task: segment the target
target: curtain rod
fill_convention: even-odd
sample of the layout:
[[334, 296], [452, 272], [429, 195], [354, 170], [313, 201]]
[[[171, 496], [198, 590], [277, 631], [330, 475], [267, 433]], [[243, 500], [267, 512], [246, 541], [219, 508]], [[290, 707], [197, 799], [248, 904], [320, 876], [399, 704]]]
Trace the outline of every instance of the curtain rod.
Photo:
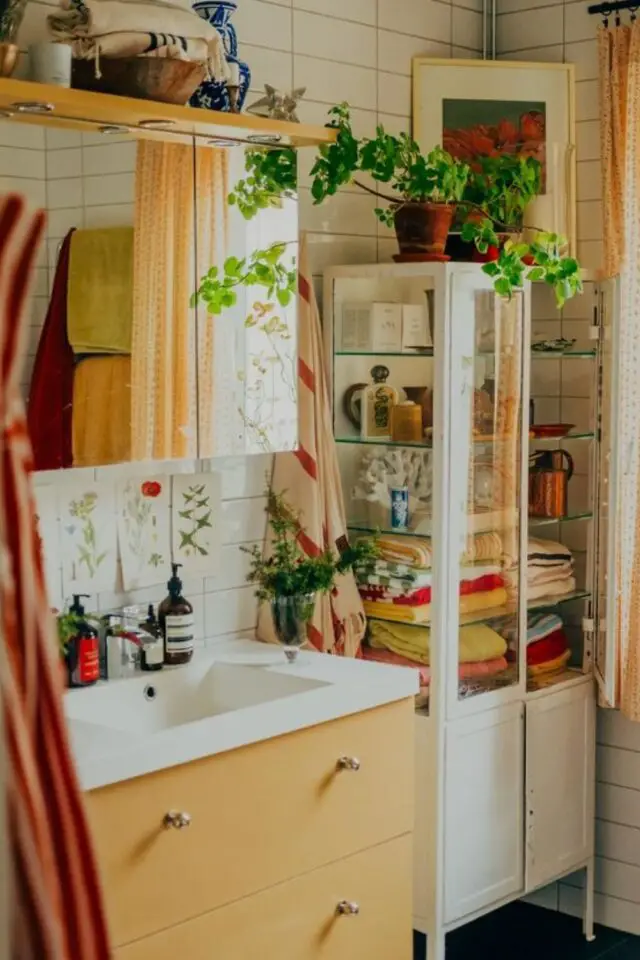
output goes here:
[[599, 15], [607, 16], [623, 10], [636, 10], [640, 8], [640, 0], [612, 0], [612, 2], [604, 2], [589, 6], [587, 11], [591, 15]]

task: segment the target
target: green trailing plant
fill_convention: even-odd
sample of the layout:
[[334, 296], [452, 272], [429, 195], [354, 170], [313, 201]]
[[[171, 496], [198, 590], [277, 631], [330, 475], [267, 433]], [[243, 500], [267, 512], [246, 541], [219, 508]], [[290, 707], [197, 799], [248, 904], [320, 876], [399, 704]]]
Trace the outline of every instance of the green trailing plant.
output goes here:
[[531, 201], [541, 192], [542, 170], [540, 162], [535, 157], [522, 157], [507, 154], [494, 157], [480, 157], [470, 170], [462, 198], [463, 216], [471, 213], [484, 214], [498, 229], [503, 228], [508, 232], [521, 229], [525, 212]]
[[289, 305], [296, 291], [297, 275], [295, 259], [289, 263], [284, 262], [287, 243], [276, 243], [265, 249], [254, 251], [249, 258], [228, 257], [221, 269], [213, 265], [201, 280], [200, 285], [191, 299], [191, 307], [202, 303], [210, 314], [219, 315], [226, 309], [234, 306], [237, 302], [237, 288], [241, 286], [259, 286], [265, 289], [267, 297], [271, 300], [275, 299], [283, 308]]
[[337, 577], [355, 567], [371, 563], [377, 555], [376, 541], [368, 540], [352, 545], [345, 542], [337, 556], [332, 549], [326, 549], [316, 556], [307, 556], [299, 542], [304, 531], [299, 514], [288, 502], [283, 495], [267, 488], [267, 502], [266, 511], [272, 536], [272, 556], [264, 557], [261, 547], [255, 544], [252, 548], [240, 547], [251, 557], [248, 581], [256, 586], [256, 596], [261, 600], [271, 600], [278, 597], [288, 597], [328, 593], [333, 589]]
[[[532, 241], [500, 240], [502, 234], [520, 226], [524, 209], [540, 189], [540, 170], [536, 160], [515, 158], [483, 158], [475, 172], [438, 147], [424, 156], [415, 141], [405, 133], [395, 137], [378, 125], [375, 138], [357, 138], [352, 129], [349, 106], [343, 103], [329, 110], [330, 125], [336, 132], [335, 143], [321, 145], [312, 170], [311, 192], [315, 204], [320, 204], [351, 183], [389, 204], [376, 207], [375, 213], [382, 222], [391, 224], [396, 211], [405, 204], [431, 202], [456, 204], [462, 209], [482, 215], [463, 226], [463, 239], [474, 243], [479, 252], [486, 253], [490, 246], [499, 248], [498, 259], [482, 267], [492, 279], [497, 293], [508, 298], [526, 280], [543, 281], [553, 287], [559, 307], [581, 290], [580, 271], [578, 262], [568, 255], [566, 238], [534, 229]], [[291, 173], [295, 166], [295, 151], [291, 149], [260, 149], [247, 152], [248, 177], [237, 184], [229, 198], [249, 220], [260, 210], [279, 202], [282, 197], [294, 195], [295, 187]], [[391, 192], [384, 193], [358, 179], [358, 174], [367, 174], [377, 184], [388, 184]]]

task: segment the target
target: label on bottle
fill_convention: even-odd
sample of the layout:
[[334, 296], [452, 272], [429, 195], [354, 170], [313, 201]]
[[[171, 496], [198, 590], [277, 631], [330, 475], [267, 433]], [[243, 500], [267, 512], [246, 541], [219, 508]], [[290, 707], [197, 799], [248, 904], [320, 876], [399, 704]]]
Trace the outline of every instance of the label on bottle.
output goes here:
[[75, 640], [77, 647], [77, 654], [76, 681], [81, 684], [90, 684], [96, 682], [99, 678], [99, 645], [97, 637], [79, 637]]
[[157, 639], [143, 641], [143, 650], [147, 666], [156, 666], [163, 663], [164, 659], [164, 651], [161, 641]]
[[166, 648], [167, 652], [185, 653], [193, 650], [194, 644], [194, 618], [192, 613], [181, 615], [167, 615], [165, 619], [165, 626]]

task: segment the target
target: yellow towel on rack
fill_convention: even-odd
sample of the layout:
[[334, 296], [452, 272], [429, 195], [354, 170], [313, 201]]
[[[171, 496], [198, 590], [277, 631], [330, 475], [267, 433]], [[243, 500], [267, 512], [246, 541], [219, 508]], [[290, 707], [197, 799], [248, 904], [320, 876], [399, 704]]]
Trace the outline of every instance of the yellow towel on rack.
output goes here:
[[73, 465], [82, 467], [131, 461], [131, 357], [121, 356], [107, 357], [91, 357], [83, 360], [75, 367], [72, 416]]
[[71, 238], [68, 289], [67, 322], [68, 339], [74, 352], [78, 354], [90, 353], [127, 354], [131, 352], [131, 339], [133, 304], [133, 227], [119, 227], [93, 230], [76, 230]]
[[[430, 628], [421, 626], [414, 627], [377, 621], [369, 623], [369, 643], [373, 648], [389, 650], [396, 654], [418, 663], [430, 666]], [[507, 643], [498, 633], [486, 624], [473, 624], [459, 629], [459, 663], [481, 663], [503, 657], [507, 650]]]

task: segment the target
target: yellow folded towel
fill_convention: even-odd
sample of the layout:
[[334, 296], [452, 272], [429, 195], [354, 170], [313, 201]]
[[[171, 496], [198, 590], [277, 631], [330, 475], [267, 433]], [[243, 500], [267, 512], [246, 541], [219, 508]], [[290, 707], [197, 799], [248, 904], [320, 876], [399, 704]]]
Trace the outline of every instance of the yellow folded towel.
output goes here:
[[75, 367], [72, 418], [73, 465], [81, 467], [131, 461], [131, 357], [121, 356], [107, 357], [91, 357], [83, 360]]
[[68, 339], [74, 352], [78, 354], [88, 353], [127, 354], [131, 352], [131, 338], [133, 303], [133, 227], [119, 227], [95, 230], [76, 230], [71, 237], [68, 289], [67, 322]]
[[[415, 624], [422, 624], [429, 623], [431, 619], [431, 603], [414, 606], [406, 604], [396, 604], [391, 602], [362, 600], [366, 616], [400, 623]], [[492, 590], [479, 592], [461, 596], [459, 602], [459, 616], [472, 615], [482, 611], [504, 606], [507, 602], [507, 592], [503, 587]]]
[[[430, 665], [430, 628], [421, 626], [413, 627], [405, 625], [374, 621], [369, 624], [369, 643], [373, 648], [389, 650], [396, 654], [425, 665]], [[486, 624], [475, 624], [459, 628], [459, 663], [478, 663], [503, 657], [507, 650], [507, 642], [499, 634]]]

